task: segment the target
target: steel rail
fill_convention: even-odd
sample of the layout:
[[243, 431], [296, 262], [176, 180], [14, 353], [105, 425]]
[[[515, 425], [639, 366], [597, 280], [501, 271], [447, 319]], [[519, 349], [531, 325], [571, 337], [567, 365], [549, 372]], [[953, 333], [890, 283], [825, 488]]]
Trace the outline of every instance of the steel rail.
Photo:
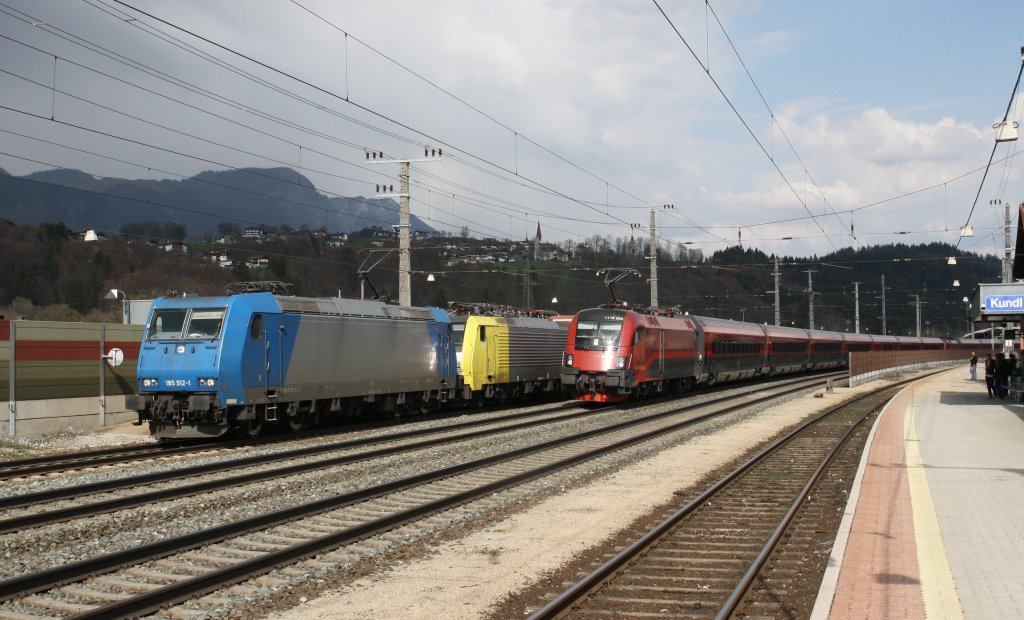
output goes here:
[[[125, 446], [80, 452], [73, 454], [62, 454], [7, 461], [0, 461], [0, 480], [78, 469], [90, 468], [102, 465], [125, 463], [164, 456], [174, 456], [209, 450], [270, 446], [281, 443], [340, 434], [381, 427], [367, 422], [361, 424], [308, 430], [261, 437], [255, 439], [247, 438], [226, 440], [222, 438], [189, 440], [166, 440], [154, 445]], [[461, 410], [453, 409], [444, 414], [430, 417], [435, 420], [461, 415]], [[522, 413], [500, 416], [492, 419], [521, 417]], [[492, 406], [481, 410], [493, 410]]]
[[732, 616], [770, 556], [791, 524], [800, 508], [825, 471], [831, 466], [836, 456], [854, 434], [873, 413], [884, 407], [886, 402], [865, 413], [860, 420], [851, 426], [824, 457], [794, 500], [776, 528], [715, 617], [716, 620], [725, 620]]
[[[581, 417], [589, 417], [609, 406], [567, 415], [528, 422], [405, 446], [392, 450], [387, 449], [282, 468], [233, 477], [229, 480], [211, 481], [112, 499], [82, 506], [77, 506], [6, 519], [0, 519], [0, 535], [23, 529], [106, 513], [147, 503], [184, 497], [240, 484], [268, 480], [310, 471], [326, 466], [334, 466], [431, 446], [569, 420]], [[551, 412], [531, 412], [525, 415], [515, 414], [483, 420], [473, 420], [448, 426], [442, 429], [420, 429], [378, 437], [366, 438], [291, 450], [271, 455], [255, 456], [180, 469], [173, 472], [161, 472], [55, 489], [0, 498], [0, 510], [17, 508], [153, 483], [163, 483], [173, 480], [310, 456], [333, 451], [502, 422], [528, 417], [537, 417]], [[704, 405], [694, 404], [687, 407], [699, 407]]]
[[[806, 388], [788, 388], [780, 393], [728, 406], [721, 410], [676, 423], [664, 428], [656, 429], [603, 446], [443, 498], [358, 526], [325, 536], [231, 566], [109, 604], [72, 617], [77, 620], [97, 618], [129, 618], [156, 612], [165, 607], [191, 599], [246, 580], [295, 561], [333, 550], [341, 546], [453, 507], [472, 501], [635, 444], [665, 435], [713, 417]], [[542, 444], [544, 450], [567, 443], [563, 438]], [[508, 453], [518, 456], [539, 450], [525, 448]], [[502, 462], [510, 459], [489, 457], [480, 461]], [[600, 433], [586, 432], [580, 435], [591, 436]]]
[[313, 455], [334, 450], [347, 449], [409, 438], [490, 423], [499, 423], [523, 418], [540, 416], [551, 412], [530, 412], [526, 414], [515, 414], [454, 424], [441, 428], [419, 429], [366, 438], [348, 440], [289, 450], [269, 455], [258, 455], [217, 463], [183, 468], [170, 471], [72, 486], [33, 493], [14, 495], [0, 498], [0, 510], [22, 507], [33, 504], [75, 497], [157, 482], [162, 482], [266, 463]]
[[[527, 421], [516, 424], [474, 431], [332, 458], [270, 469], [121, 497], [88, 504], [36, 513], [0, 520], [0, 535], [39, 526], [102, 514], [146, 504], [196, 495], [207, 492], [368, 460], [472, 439], [561, 422], [594, 415], [594, 409], [556, 417]], [[21, 507], [103, 491], [121, 489], [141, 484], [162, 482], [209, 473], [227, 471], [247, 466], [261, 465], [355, 447], [392, 442], [402, 434], [409, 438], [425, 434], [436, 434], [463, 427], [480, 426], [489, 421], [477, 420], [443, 428], [423, 429], [381, 437], [366, 438], [321, 446], [314, 446], [271, 455], [260, 455], [226, 462], [205, 464], [176, 472], [173, 476], [160, 472], [132, 478], [108, 481], [0, 499], [0, 508]]]
[[[877, 392], [871, 392], [840, 404], [799, 426], [789, 433], [779, 438], [748, 460], [713, 484], [692, 500], [634, 541], [530, 615], [527, 620], [550, 620], [557, 617], [601, 586], [635, 558], [662, 538], [684, 519], [701, 507], [749, 470], [790, 441], [807, 428], [859, 401], [874, 396]], [[922, 377], [918, 377], [893, 384], [892, 389], [904, 384], [913, 382], [938, 373], [930, 373]]]
[[[483, 467], [587, 439], [635, 425], [629, 421], [592, 430], [425, 473], [338, 496], [323, 499], [234, 522], [112, 553], [0, 581], [0, 601], [51, 589], [72, 582], [144, 561], [153, 560], [237, 536], [339, 508], [374, 497], [398, 491]], [[741, 401], [660, 429], [650, 431], [597, 450], [602, 454], [684, 428], [718, 416], [821, 384], [824, 379], [812, 378], [757, 398], [741, 395], [730, 400]], [[668, 417], [679, 412], [668, 411], [654, 418], [646, 418], [644, 422], [656, 421], [658, 417]], [[570, 459], [573, 463], [595, 456], [589, 455]], [[571, 464], [563, 461], [561, 468]]]

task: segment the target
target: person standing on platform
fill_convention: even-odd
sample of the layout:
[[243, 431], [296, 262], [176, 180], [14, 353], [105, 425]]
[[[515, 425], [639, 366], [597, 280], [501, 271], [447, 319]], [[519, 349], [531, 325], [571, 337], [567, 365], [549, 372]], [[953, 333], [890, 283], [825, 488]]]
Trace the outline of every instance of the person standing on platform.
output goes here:
[[995, 396], [994, 379], [994, 374], [995, 362], [991, 354], [986, 354], [984, 365], [984, 375], [989, 399], [991, 399]]
[[972, 351], [970, 358], [970, 380], [977, 380], [977, 369], [978, 359], [976, 353]]
[[1000, 352], [996, 354], [994, 370], [994, 383], [996, 394], [999, 399], [1003, 399], [1007, 393], [1008, 368], [1004, 354]]

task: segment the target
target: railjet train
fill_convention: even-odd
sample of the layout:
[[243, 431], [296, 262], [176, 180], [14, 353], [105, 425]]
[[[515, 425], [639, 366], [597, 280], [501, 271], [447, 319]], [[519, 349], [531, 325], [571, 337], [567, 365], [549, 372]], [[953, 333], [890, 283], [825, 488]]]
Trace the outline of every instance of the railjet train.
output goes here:
[[848, 353], [859, 351], [926, 350], [987, 350], [991, 343], [987, 340], [923, 338], [844, 333], [802, 329], [694, 316], [673, 311], [646, 313], [635, 311], [617, 303], [578, 312], [570, 322], [561, 376], [562, 386], [580, 401], [614, 402], [661, 393], [681, 393], [697, 385], [813, 370], [839, 368], [847, 365]]
[[535, 317], [451, 316], [440, 308], [396, 306], [377, 301], [336, 298], [302, 298], [265, 291], [213, 297], [158, 298], [152, 306], [138, 359], [137, 394], [127, 397], [127, 404], [158, 438], [193, 438], [218, 436], [231, 432], [255, 437], [274, 425], [299, 430], [312, 427], [324, 418], [356, 416], [365, 410], [428, 413], [447, 405], [470, 404], [540, 393], [561, 394], [559, 375], [567, 325]]

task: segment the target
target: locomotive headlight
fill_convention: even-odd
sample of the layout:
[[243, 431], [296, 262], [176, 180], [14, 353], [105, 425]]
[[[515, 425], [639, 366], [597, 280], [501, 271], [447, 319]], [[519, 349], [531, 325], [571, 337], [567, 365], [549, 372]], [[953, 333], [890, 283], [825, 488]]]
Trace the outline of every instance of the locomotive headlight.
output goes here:
[[622, 356], [621, 356], [617, 358], [616, 363], [616, 367], [620, 369], [622, 369], [626, 367], [626, 357]]
[[565, 356], [565, 365], [572, 368], [573, 364], [574, 358], [573, 354], [569, 354]]
[[198, 383], [200, 387], [214, 387], [216, 382], [215, 378], [199, 378]]
[[158, 380], [154, 378], [142, 378], [141, 381], [143, 387], [156, 387], [158, 384]]

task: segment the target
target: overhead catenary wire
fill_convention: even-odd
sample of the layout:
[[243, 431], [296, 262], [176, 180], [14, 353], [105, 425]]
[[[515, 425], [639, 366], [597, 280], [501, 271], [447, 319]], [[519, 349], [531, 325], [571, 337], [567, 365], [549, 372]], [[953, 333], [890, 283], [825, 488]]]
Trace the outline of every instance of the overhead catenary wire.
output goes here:
[[757, 84], [743, 59], [710, 1], [706, 1], [705, 6], [711, 13], [726, 39], [761, 101], [768, 112], [773, 127], [777, 127], [797, 161], [808, 176], [818, 193], [829, 207], [831, 211], [845, 228], [847, 224], [838, 217], [838, 213], [825, 196], [821, 188], [810, 172], [786, 133], [776, 119], [776, 114], [765, 98], [760, 88]]
[[[270, 156], [256, 153], [237, 148], [223, 143], [211, 140], [169, 127], [113, 108], [109, 106], [103, 105], [73, 94], [36, 81], [6, 70], [0, 68], [0, 73], [4, 73], [41, 87], [51, 89], [55, 92], [59, 92], [62, 95], [100, 108], [116, 114], [119, 114], [137, 121], [196, 140], [208, 143], [223, 148], [232, 150], [287, 166], [294, 165], [290, 162], [282, 160], [276, 160]], [[323, 175], [328, 177], [365, 183], [368, 182], [362, 180], [335, 174], [323, 170], [309, 169], [307, 166], [307, 171]], [[269, 137], [273, 137], [297, 146], [301, 149], [302, 145], [260, 130], [255, 130]], [[307, 147], [307, 149], [345, 164], [354, 165], [349, 162], [336, 158], [328, 154]], [[31, 113], [11, 108], [6, 108], [10, 111], [32, 115]], [[553, 214], [545, 214], [551, 217], [558, 217], [561, 219], [575, 219]], [[177, 151], [175, 154], [186, 156], [196, 159], [198, 158]], [[238, 167], [233, 167], [221, 162], [217, 162], [218, 165], [238, 169]], [[277, 181], [288, 182], [276, 177], [267, 177]], [[83, 126], [74, 126], [82, 130], [90, 130]], [[78, 63], [73, 64], [88, 69], [92, 69]], [[132, 165], [142, 165], [132, 162], [128, 162], [122, 161], [122, 163], [128, 163]], [[136, 86], [123, 80], [118, 80], [131, 86]], [[332, 192], [321, 189], [322, 193], [331, 194]], [[50, 120], [54, 122], [63, 122], [51, 117]], [[17, 134], [30, 139], [33, 137], [22, 134]], [[147, 144], [151, 148], [160, 148], [155, 145]], [[203, 112], [208, 112], [192, 106], [188, 106]], [[569, 231], [564, 231], [568, 234], [579, 234]], [[44, 118], [43, 115], [35, 114], [39, 118]], [[155, 92], [148, 89], [142, 89], [148, 92]], [[114, 138], [113, 134], [104, 134]], [[386, 178], [390, 178], [382, 173], [380, 174]], [[0, 38], [11, 38], [0, 35]], [[33, 47], [34, 50], [41, 51], [37, 48]], [[164, 96], [158, 93], [154, 93], [160, 96]], [[334, 194], [337, 196], [343, 196], [340, 194]], [[94, 155], [100, 155], [96, 153], [91, 153]], [[167, 171], [160, 170], [162, 173]]]
[[[379, 112], [325, 88], [231, 48], [134, 6], [123, 0], [111, 0], [114, 2], [150, 19], [187, 34], [205, 43], [304, 86], [314, 91], [354, 107], [403, 129], [410, 131], [425, 138], [432, 143], [442, 146], [446, 149], [458, 151], [483, 163], [529, 181], [530, 183], [554, 192], [560, 197], [581, 205], [589, 209], [593, 208], [558, 190], [521, 174], [517, 174], [505, 166], [493, 162], [482, 156], [474, 154], [439, 137], [428, 134], [406, 123]], [[612, 215], [611, 218], [625, 224], [629, 223]]]
[[[255, 106], [237, 101], [228, 100], [222, 96], [204, 89], [199, 89], [195, 87], [187, 82], [161, 72], [158, 72], [147, 67], [146, 72], [150, 74], [166, 80], [175, 85], [183, 87], [219, 102], [229, 101], [232, 108], [242, 109], [248, 112], [257, 114], [263, 118], [269, 119], [279, 123], [316, 136], [334, 140], [340, 144], [358, 149], [363, 152], [365, 148], [349, 141], [340, 140], [321, 132], [297, 124], [290, 121], [261, 112]], [[170, 97], [162, 93], [158, 93], [150, 89], [145, 89], [140, 86], [130, 82], [102, 72], [97, 72], [107, 77], [117, 80], [125, 85], [135, 87], [158, 96], [191, 108], [204, 113], [212, 113], [182, 101]], [[249, 125], [241, 124], [240, 126], [259, 132], [270, 137], [273, 137], [289, 144], [296, 146], [300, 149], [305, 148], [310, 151], [334, 159], [347, 165], [355, 165], [350, 162], [344, 161], [312, 148], [279, 136], [275, 136], [267, 132], [253, 128]], [[331, 177], [340, 178], [347, 178], [324, 171], [318, 171], [308, 170]], [[98, 48], [104, 50], [104, 55], [108, 57], [114, 57], [119, 60], [123, 58], [103, 48]], [[87, 46], [95, 47], [95, 44], [83, 40], [75, 36], [75, 40]], [[92, 72], [96, 70], [79, 63], [74, 64]], [[65, 33], [60, 36], [68, 40], [75, 35]], [[220, 115], [214, 115], [219, 118], [238, 124], [236, 121], [232, 121]], [[33, 46], [28, 46], [42, 53], [50, 53]], [[145, 66], [133, 61], [128, 61], [133, 66]], [[272, 157], [261, 155], [256, 155], [265, 159], [273, 160]], [[216, 145], [228, 148], [234, 148], [217, 142]], [[74, 97], [71, 93], [62, 91], [63, 95]], [[290, 162], [285, 162], [278, 159], [278, 163], [291, 165]], [[119, 113], [121, 112], [107, 106], [108, 110]], [[38, 86], [47, 87], [47, 85], [35, 82]], [[149, 122], [137, 117], [133, 117], [143, 122]], [[18, 17], [23, 21], [28, 21], [23, 17]], [[554, 195], [561, 195], [554, 192], [548, 192]], [[170, 128], [163, 127], [171, 131], [177, 131]], [[387, 176], [383, 173], [376, 173], [382, 176]], [[343, 117], [351, 121], [351, 117]], [[555, 214], [550, 217], [560, 217]], [[388, 133], [383, 130], [378, 130], [384, 133]], [[390, 134], [389, 135], [395, 136], [398, 134]], [[318, 109], [323, 109], [321, 105]], [[364, 126], [371, 127], [369, 126], [364, 123]]]
[[[969, 226], [972, 217], [982, 190], [998, 146], [999, 142], [995, 141], [992, 148], [987, 165], [976, 194], [970, 211], [965, 222], [964, 227]], [[1014, 102], [1024, 69], [1024, 48], [1022, 48], [1020, 68], [1016, 79], [1005, 111], [1001, 122], [1005, 123], [1007, 119]], [[956, 246], [958, 248], [964, 236], [962, 228]]]
[[811, 213], [806, 201], [801, 198], [799, 193], [757, 136], [746, 120], [733, 103], [720, 84], [711, 73], [710, 68], [703, 65], [692, 47], [676, 26], [672, 20], [656, 0], [652, 1], [677, 36], [697, 62], [705, 69], [705, 73], [749, 134], [781, 177], [787, 186], [811, 218], [815, 225], [819, 228], [834, 250], [838, 249], [835, 244], [818, 221], [818, 218]]
[[[809, 219], [813, 219], [821, 216], [813, 215], [809, 215]], [[545, 217], [557, 217], [557, 214], [553, 214], [551, 215], [545, 215]], [[642, 206], [640, 207], [629, 207], [632, 208], [642, 208], [640, 209], [649, 208], [646, 206]], [[129, 23], [134, 26], [136, 25], [136, 22], [127, 22], [125, 23]], [[299, 148], [307, 148], [299, 144]], [[620, 225], [624, 223], [620, 220], [619, 224], [616, 225]], [[127, 15], [127, 13], [121, 13], [121, 15]], [[665, 226], [661, 227], [664, 228], [668, 229], [670, 227], [663, 227]], [[749, 225], [744, 224], [744, 227], [746, 227]], [[709, 227], [708, 230], [713, 230], [713, 229]], [[394, 135], [399, 136], [399, 134], [396, 134]], [[588, 204], [591, 204], [587, 201], [583, 201], [586, 202], [588, 202]], [[125, 21], [121, 18], [118, 18], [123, 20], [121, 21]], [[599, 213], [601, 212], [599, 211], [595, 211]], [[65, 59], [62, 59], [62, 63], [64, 60]], [[552, 193], [551, 195], [556, 195]], [[581, 221], [583, 221], [582, 219], [581, 217]], [[802, 218], [800, 219], [804, 219], [806, 218]], [[352, 146], [350, 145], [349, 145], [350, 147]], [[455, 223], [451, 224], [454, 225], [454, 224]], [[546, 226], [548, 225], [546, 224], [545, 224]], [[808, 237], [806, 238], [811, 238], [809, 237]]]

